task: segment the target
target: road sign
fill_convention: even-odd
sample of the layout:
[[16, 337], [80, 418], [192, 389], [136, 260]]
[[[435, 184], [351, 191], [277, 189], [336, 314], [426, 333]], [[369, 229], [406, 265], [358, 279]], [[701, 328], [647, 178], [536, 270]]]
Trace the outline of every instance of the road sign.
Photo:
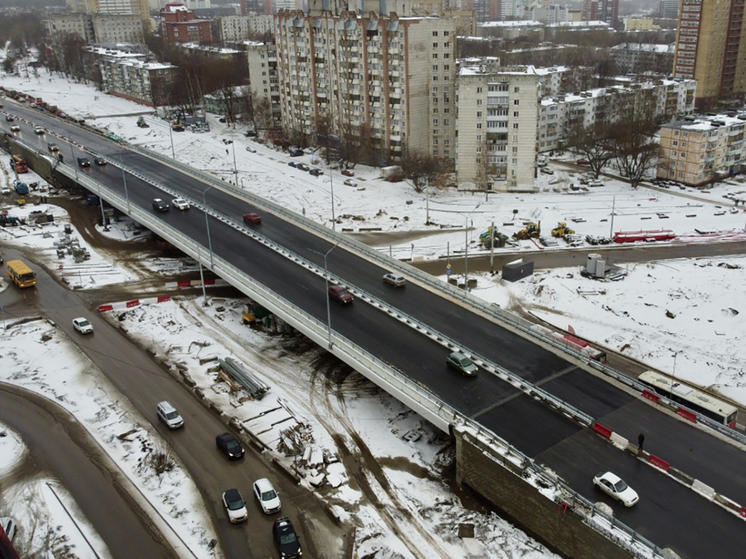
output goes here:
[[449, 277], [451, 273], [452, 272], [450, 264], [447, 264], [446, 269], [446, 273]]

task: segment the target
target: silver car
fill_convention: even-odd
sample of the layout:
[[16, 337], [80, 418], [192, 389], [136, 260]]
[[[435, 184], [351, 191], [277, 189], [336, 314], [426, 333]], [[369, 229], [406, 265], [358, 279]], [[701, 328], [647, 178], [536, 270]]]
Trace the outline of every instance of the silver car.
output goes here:
[[82, 334], [88, 334], [93, 333], [93, 326], [88, 320], [83, 317], [79, 317], [72, 320], [72, 322], [75, 330]]
[[401, 274], [391, 273], [385, 273], [382, 280], [386, 283], [393, 285], [397, 287], [403, 287], [406, 283], [406, 279]]

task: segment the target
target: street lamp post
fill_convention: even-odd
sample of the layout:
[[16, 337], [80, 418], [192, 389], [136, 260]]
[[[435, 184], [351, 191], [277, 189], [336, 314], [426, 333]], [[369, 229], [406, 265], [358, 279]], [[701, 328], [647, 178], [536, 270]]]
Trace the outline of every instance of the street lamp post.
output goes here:
[[171, 146], [172, 150], [172, 158], [175, 159], [175, 152], [173, 138], [172, 124], [170, 120], [169, 121], [168, 119], [167, 124], [169, 130]]
[[208, 213], [208, 208], [206, 200], [206, 192], [212, 187], [208, 186], [203, 192], [203, 209], [205, 216], [207, 237], [208, 241], [208, 245], [210, 253], [210, 261], [211, 269], [214, 269], [213, 253], [209, 226]]
[[234, 177], [234, 186], [238, 186], [237, 172], [236, 159], [235, 148], [235, 144], [236, 143], [231, 140], [232, 149], [233, 153], [233, 163], [234, 167], [233, 171]]
[[123, 158], [121, 151], [120, 153], [120, 167], [122, 172], [123, 184], [124, 188], [127, 207], [128, 212], [130, 212], [130, 203], [128, 195], [128, 190], [126, 182], [126, 174], [124, 169]]
[[465, 222], [465, 270], [464, 274], [465, 278], [465, 282], [464, 286], [466, 291], [469, 292], [468, 283], [468, 254], [469, 234], [469, 230], [468, 223], [469, 219], [474, 212], [481, 206], [481, 202], [475, 206], [475, 207], [470, 213], [466, 215]]
[[330, 350], [334, 347], [331, 338], [331, 318], [330, 307], [329, 286], [328, 265], [327, 261], [328, 255], [339, 245], [337, 243], [329, 249], [326, 253], [322, 253], [309, 248], [310, 251], [323, 256], [324, 260], [325, 293], [326, 297], [327, 317], [327, 327], [328, 349]]

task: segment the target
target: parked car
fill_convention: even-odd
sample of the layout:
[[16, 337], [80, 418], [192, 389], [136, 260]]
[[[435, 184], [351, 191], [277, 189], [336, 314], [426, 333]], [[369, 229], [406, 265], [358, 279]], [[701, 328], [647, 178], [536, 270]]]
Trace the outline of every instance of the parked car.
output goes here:
[[159, 198], [155, 198], [152, 203], [153, 209], [159, 212], [165, 212], [169, 211], [169, 204], [167, 203], [163, 200]]
[[157, 406], [157, 416], [171, 429], [178, 429], [184, 425], [184, 419], [173, 405], [168, 401], [162, 401]]
[[59, 153], [59, 148], [55, 143], [51, 142], [52, 143], [48, 143], [48, 149], [50, 153]]
[[341, 171], [341, 174], [345, 176], [352, 177], [354, 176], [354, 172], [353, 172], [349, 170], [345, 169]]
[[285, 517], [275, 520], [273, 526], [273, 538], [282, 558], [285, 559], [295, 559], [302, 556], [302, 550], [297, 535], [289, 518]]
[[88, 334], [93, 333], [93, 327], [91, 323], [86, 319], [82, 317], [73, 319], [72, 323], [75, 330], [82, 334]]
[[36, 126], [34, 129], [34, 131], [35, 133], [40, 135], [45, 133], [45, 129], [44, 128], [40, 126]]
[[324, 174], [322, 170], [317, 168], [312, 168], [308, 173], [314, 176], [319, 176]]
[[298, 163], [296, 167], [297, 169], [308, 172], [311, 168], [307, 165], [303, 163]]
[[246, 146], [246, 151], [252, 153], [256, 153], [256, 149], [250, 146]]
[[219, 120], [220, 123], [226, 123], [226, 118], [224, 117], [220, 117]]
[[85, 157], [78, 157], [77, 160], [79, 167], [83, 168], [91, 166], [90, 161]]
[[19, 132], [20, 130], [20, 126], [16, 125], [11, 125], [10, 130], [13, 132]]
[[12, 543], [16, 533], [16, 525], [13, 519], [9, 517], [0, 518], [0, 524], [11, 542]]
[[103, 166], [107, 165], [107, 161], [101, 157], [97, 157], [94, 159], [94, 163], [98, 166]]
[[295, 168], [297, 167], [297, 165], [295, 161], [290, 161], [289, 163], [288, 161], [288, 166]]
[[345, 179], [344, 181], [344, 185], [355, 187], [357, 186], [357, 183], [354, 181], [350, 179]]
[[336, 301], [341, 304], [350, 304], [353, 302], [353, 298], [352, 294], [347, 291], [343, 286], [339, 285], [331, 285], [329, 288], [329, 296]]
[[233, 488], [226, 491], [222, 494], [222, 501], [231, 523], [239, 523], [247, 520], [248, 516], [246, 505], [238, 489]]
[[2, 184], [4, 185], [0, 186], [0, 194], [5, 195], [12, 193], [10, 187], [6, 184]]
[[576, 162], [577, 165], [588, 165], [590, 164], [588, 160], [584, 159], [577, 159]]
[[293, 157], [298, 157], [304, 155], [304, 154], [303, 150], [299, 149], [295, 149], [290, 152], [290, 156]]
[[252, 225], [257, 225], [262, 223], [262, 219], [260, 215], [256, 213], [252, 212], [243, 215], [243, 220], [245, 224]]
[[630, 507], [639, 501], [639, 495], [632, 489], [620, 478], [611, 472], [608, 471], [597, 475], [593, 479], [593, 484], [613, 498], [619, 501], [626, 507]]
[[257, 136], [257, 132], [253, 130], [248, 130], [244, 133], [245, 137], [255, 137]]
[[554, 174], [554, 170], [552, 168], [546, 167], [541, 167], [540, 170], [540, 172], [544, 174], [552, 175]]
[[187, 200], [179, 198], [177, 198], [172, 200], [172, 205], [176, 208], [180, 210], [186, 210], [190, 209], [190, 204]]
[[387, 273], [383, 275], [383, 282], [399, 287], [406, 285], [406, 279], [400, 274], [391, 273]]
[[218, 449], [225, 453], [229, 459], [236, 459], [241, 458], [244, 454], [244, 449], [240, 443], [233, 434], [226, 432], [218, 435], [216, 438], [216, 445]]
[[478, 368], [470, 359], [461, 353], [457, 352], [452, 352], [447, 359], [447, 365], [452, 368], [462, 373], [462, 375], [472, 377], [476, 376]]
[[591, 187], [601, 187], [605, 186], [605, 183], [601, 180], [596, 179], [589, 182], [588, 185]]
[[265, 514], [272, 514], [281, 511], [281, 502], [278, 494], [270, 481], [265, 477], [254, 482], [253, 487], [255, 496]]

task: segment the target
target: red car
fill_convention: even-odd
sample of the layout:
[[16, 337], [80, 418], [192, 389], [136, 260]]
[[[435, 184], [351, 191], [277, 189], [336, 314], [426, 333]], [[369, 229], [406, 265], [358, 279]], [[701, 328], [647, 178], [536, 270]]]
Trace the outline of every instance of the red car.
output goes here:
[[329, 296], [340, 304], [344, 305], [352, 303], [353, 297], [343, 286], [337, 285], [333, 285], [329, 287]]
[[577, 159], [576, 164], [579, 165], [589, 165], [589, 161], [585, 159]]
[[253, 224], [261, 224], [262, 220], [261, 216], [259, 214], [255, 213], [251, 212], [253, 213], [243, 214], [243, 219], [244, 223], [252, 225]]
[[346, 169], [341, 171], [341, 174], [345, 176], [352, 177], [354, 176], [354, 172]]

